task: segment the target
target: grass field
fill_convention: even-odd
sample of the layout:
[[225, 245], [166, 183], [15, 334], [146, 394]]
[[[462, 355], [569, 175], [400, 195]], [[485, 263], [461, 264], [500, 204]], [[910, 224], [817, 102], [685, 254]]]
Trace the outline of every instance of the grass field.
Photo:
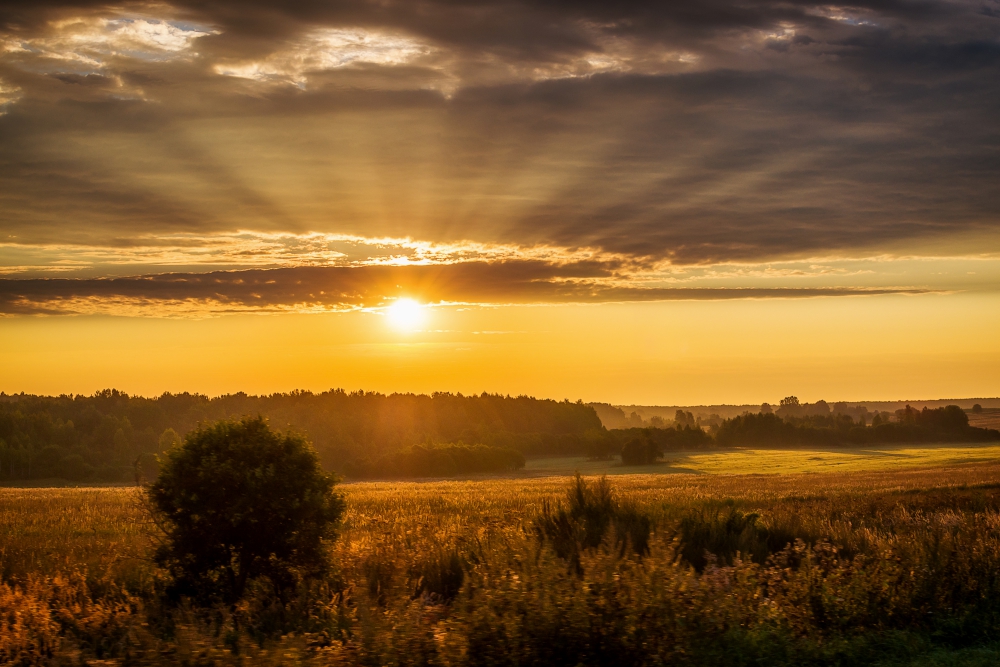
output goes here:
[[[332, 545], [336, 575], [305, 588], [298, 606], [278, 609], [263, 589], [235, 613], [163, 610], [155, 600], [159, 576], [147, 559], [150, 532], [132, 488], [0, 489], [0, 608], [0, 663], [27, 664], [245, 664], [607, 664], [613, 655], [617, 664], [837, 664], [988, 665], [1000, 660], [995, 642], [1000, 641], [1000, 465], [997, 447], [926, 447], [859, 452], [754, 450], [678, 457], [668, 468], [680, 474], [615, 474], [611, 479], [619, 503], [639, 508], [655, 521], [650, 554], [640, 559], [609, 546], [585, 554], [580, 578], [534, 536], [533, 522], [546, 502], [562, 499], [574, 468], [590, 474], [581, 461], [533, 461], [524, 478], [457, 481], [351, 483], [341, 486], [349, 507], [339, 540]], [[681, 558], [684, 520], [711, 531], [704, 548], [721, 556], [717, 564], [699, 575]], [[760, 559], [733, 559], [719, 539], [728, 539], [746, 551], [765, 549]], [[458, 596], [434, 593], [434, 586], [450, 576], [462, 583]], [[752, 512], [762, 519], [727, 534], [726, 523]]]
[[1000, 408], [985, 408], [979, 413], [968, 412], [969, 424], [971, 426], [982, 428], [1000, 429]]
[[[447, 533], [456, 534], [481, 526], [509, 529], [519, 528], [538, 513], [544, 501], [560, 499], [572, 474], [616, 474], [615, 487], [623, 498], [645, 507], [666, 507], [711, 499], [765, 502], [829, 494], [863, 494], [1000, 483], [1000, 447], [927, 448], [926, 458], [967, 449], [982, 456], [950, 466], [921, 466], [885, 473], [876, 457], [861, 457], [853, 469], [840, 469], [835, 473], [816, 474], [801, 462], [816, 456], [844, 457], [842, 453], [767, 450], [693, 455], [700, 462], [699, 474], [687, 474], [686, 469], [672, 466], [615, 467], [612, 463], [562, 458], [530, 461], [528, 472], [534, 476], [521, 479], [498, 478], [469, 481], [358, 482], [340, 486], [348, 501], [343, 542], [369, 541], [396, 525], [409, 532], [431, 519]], [[82, 565], [95, 572], [111, 572], [115, 577], [136, 576], [149, 567], [141, 559], [148, 531], [140, 511], [134, 486], [68, 488], [0, 488], [0, 566], [5, 579], [34, 572], [48, 573]], [[770, 476], [736, 474], [736, 466], [723, 466], [728, 458], [769, 462]], [[997, 459], [986, 460], [988, 452], [997, 452]]]
[[949, 444], [914, 446], [891, 446], [860, 448], [834, 448], [821, 450], [799, 449], [741, 449], [712, 452], [685, 452], [668, 454], [663, 463], [653, 466], [621, 466], [617, 461], [590, 461], [585, 458], [553, 458], [529, 460], [522, 474], [526, 476], [569, 475], [577, 471], [583, 474], [605, 474], [610, 475], [644, 473], [733, 474], [776, 474], [846, 472], [960, 465], [977, 462], [1000, 461], [1000, 443], [959, 445]]

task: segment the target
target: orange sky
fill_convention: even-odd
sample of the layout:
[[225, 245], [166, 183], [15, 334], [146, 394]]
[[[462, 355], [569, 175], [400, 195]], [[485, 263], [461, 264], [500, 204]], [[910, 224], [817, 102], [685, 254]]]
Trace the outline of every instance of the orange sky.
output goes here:
[[[972, 3], [898, 4], [861, 0], [848, 7], [782, 1], [689, 3], [613, 2], [356, 0], [350, 3], [242, 0], [107, 3], [101, 0], [9, 0], [0, 6], [0, 391], [56, 393], [115, 388], [139, 394], [344, 388], [389, 391], [484, 391], [627, 403], [773, 402], [792, 392], [804, 400], [864, 400], [1000, 395], [997, 313], [1000, 309], [1000, 50], [1000, 16]], [[388, 309], [402, 298], [426, 305], [426, 317], [407, 332], [386, 325]]]
[[425, 392], [440, 391], [523, 393], [560, 399], [648, 404], [745, 403], [773, 402], [793, 392], [803, 400], [881, 400], [1000, 395], [1000, 351], [995, 343], [1000, 324], [1000, 305], [994, 295], [939, 295], [544, 306], [446, 307], [430, 309], [419, 331], [401, 330], [380, 313], [305, 315], [236, 315], [207, 319], [115, 318], [98, 316], [7, 319], [0, 328], [0, 388], [6, 392], [87, 393], [109, 386], [151, 396], [164, 391], [196, 391], [210, 394], [333, 388]]

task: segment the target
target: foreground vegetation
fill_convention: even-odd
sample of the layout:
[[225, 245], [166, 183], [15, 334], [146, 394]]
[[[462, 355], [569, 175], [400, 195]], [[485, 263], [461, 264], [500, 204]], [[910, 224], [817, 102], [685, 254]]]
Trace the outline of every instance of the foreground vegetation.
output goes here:
[[[965, 466], [844, 474], [752, 476], [632, 475], [613, 478], [611, 504], [587, 500], [582, 509], [565, 499], [573, 480], [562, 478], [423, 483], [361, 483], [342, 486], [347, 508], [339, 539], [330, 545], [335, 569], [323, 578], [302, 583], [298, 595], [282, 604], [265, 584], [257, 584], [239, 606], [200, 609], [162, 604], [162, 575], [149, 560], [149, 530], [131, 489], [0, 489], [0, 663], [53, 664], [100, 660], [123, 664], [495, 664], [888, 664], [995, 664], [1000, 630], [1000, 464], [979, 463]], [[643, 549], [623, 537], [637, 517], [648, 517], [652, 531]], [[609, 508], [599, 541], [586, 526], [601, 524], [600, 505]]]

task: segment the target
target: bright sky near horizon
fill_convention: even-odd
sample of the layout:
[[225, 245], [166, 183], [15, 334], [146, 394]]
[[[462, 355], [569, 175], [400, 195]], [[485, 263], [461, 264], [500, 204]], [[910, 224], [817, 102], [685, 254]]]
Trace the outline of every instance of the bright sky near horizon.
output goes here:
[[160, 2], [14, 0], [0, 5], [0, 392], [87, 393], [110, 386], [134, 393], [350, 389], [491, 392], [642, 404], [755, 403], [794, 393], [805, 401], [1000, 396], [1000, 1], [859, 2], [847, 7], [810, 3], [712, 1], [705, 3], [396, 0]]

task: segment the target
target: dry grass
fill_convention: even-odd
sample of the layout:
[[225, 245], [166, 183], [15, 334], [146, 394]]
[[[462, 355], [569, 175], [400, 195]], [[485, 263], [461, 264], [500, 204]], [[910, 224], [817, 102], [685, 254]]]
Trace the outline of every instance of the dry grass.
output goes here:
[[980, 428], [1000, 429], [1000, 408], [986, 408], [980, 413], [968, 412], [969, 421], [969, 425]]
[[[4, 580], [19, 579], [33, 573], [52, 573], [84, 568], [93, 576], [106, 575], [141, 586], [149, 582], [149, 565], [143, 558], [148, 542], [148, 530], [133, 487], [0, 489], [0, 566]], [[378, 542], [433, 532], [450, 539], [481, 530], [500, 532], [521, 530], [540, 510], [544, 501], [562, 498], [570, 475], [522, 479], [486, 479], [471, 481], [371, 482], [345, 484], [340, 487], [349, 505], [338, 547], [356, 551]], [[1000, 483], [1000, 461], [886, 471], [869, 470], [818, 474], [758, 475], [631, 474], [614, 477], [615, 490], [623, 499], [653, 510], [667, 506], [684, 506], [696, 502], [731, 499], [750, 503], [841, 494], [858, 496], [875, 493]], [[738, 456], [761, 455], [749, 452]], [[781, 454], [768, 451], [768, 457]]]
[[[333, 546], [338, 576], [313, 588], [294, 615], [299, 630], [288, 634], [288, 614], [276, 618], [261, 598], [243, 608], [245, 635], [227, 636], [232, 621], [220, 611], [214, 618], [181, 609], [166, 620], [155, 604], [156, 573], [143, 556], [149, 544], [134, 488], [0, 489], [0, 606], [7, 614], [0, 623], [0, 663], [40, 664], [102, 659], [124, 663], [267, 664], [342, 662], [384, 664], [483, 664], [519, 656], [520, 665], [547, 662], [536, 646], [551, 644], [569, 656], [598, 655], [593, 636], [622, 638], [600, 650], [621, 651], [623, 663], [636, 660], [635, 646], [647, 646], [650, 656], [695, 664], [710, 659], [711, 643], [741, 641], [772, 641], [787, 652], [766, 656], [757, 645], [724, 644], [775, 664], [852, 664], [832, 646], [854, 647], [862, 636], [892, 637], [905, 630], [905, 650], [931, 649], [912, 638], [931, 635], [921, 620], [886, 625], [878, 614], [914, 615], [924, 578], [901, 571], [887, 554], [906, 554], [915, 563], [931, 563], [922, 539], [951, 539], [954, 571], [940, 577], [978, 577], [983, 587], [995, 550], [999, 559], [1000, 463], [978, 461], [962, 465], [812, 474], [759, 475], [645, 474], [615, 476], [613, 484], [619, 499], [642, 509], [659, 521], [652, 554], [642, 562], [602, 552], [588, 556], [582, 581], [568, 574], [565, 565], [537, 546], [530, 525], [546, 500], [558, 500], [565, 493], [568, 477], [396, 483], [378, 482], [343, 485], [349, 508], [340, 538]], [[676, 561], [675, 521], [692, 510], [726, 503], [762, 514], [769, 525], [824, 538], [866, 557], [856, 562], [802, 545], [793, 557], [817, 562], [808, 575], [745, 563], [699, 575]], [[451, 553], [460, 554], [466, 574], [462, 595], [449, 605], [418, 591], [419, 582]], [[650, 620], [651, 628], [674, 644], [639, 636]], [[848, 630], [817, 620], [815, 604]], [[811, 455], [786, 451], [793, 470]], [[968, 658], [974, 664], [996, 654], [982, 648]], [[864, 611], [872, 594], [885, 609]], [[779, 454], [745, 452], [738, 455], [754, 460]], [[766, 589], [770, 601], [763, 607], [759, 597]], [[488, 654], [494, 644], [507, 653]], [[937, 664], [934, 652], [923, 664]], [[684, 625], [692, 613], [701, 620]]]

